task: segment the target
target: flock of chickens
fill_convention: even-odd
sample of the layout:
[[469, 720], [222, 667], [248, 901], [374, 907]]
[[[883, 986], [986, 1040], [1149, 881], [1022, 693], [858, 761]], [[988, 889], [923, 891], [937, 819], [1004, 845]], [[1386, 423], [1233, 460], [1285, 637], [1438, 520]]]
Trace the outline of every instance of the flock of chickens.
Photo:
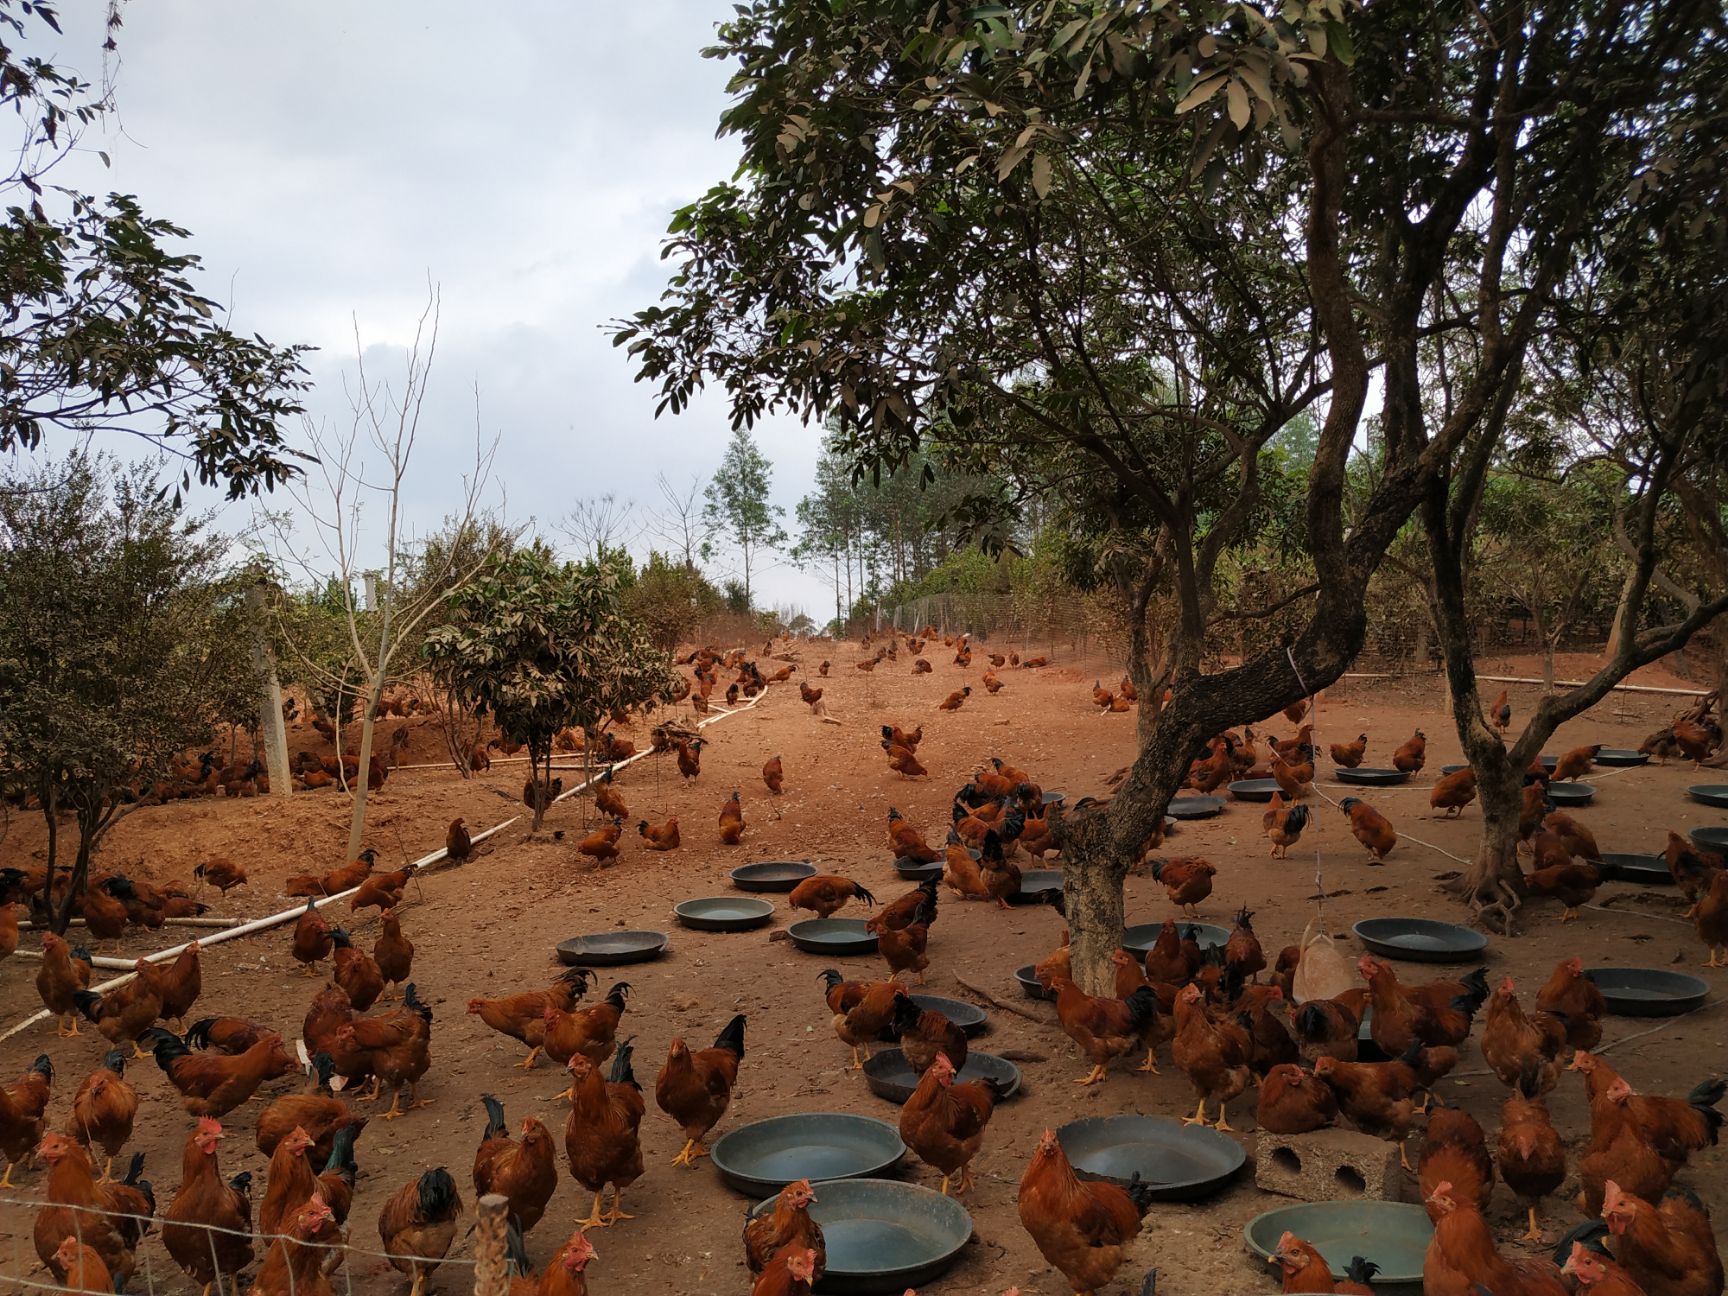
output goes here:
[[[1591, 1291], [1596, 1296], [1720, 1296], [1724, 1274], [1706, 1211], [1677, 1180], [1692, 1156], [1717, 1143], [1725, 1081], [1704, 1081], [1683, 1098], [1638, 1094], [1597, 1054], [1604, 1003], [1576, 957], [1557, 966], [1527, 1011], [1510, 976], [1490, 990], [1484, 968], [1460, 979], [1403, 985], [1390, 965], [1363, 957], [1358, 988], [1295, 1004], [1303, 950], [1291, 945], [1268, 961], [1244, 907], [1223, 944], [1203, 949], [1186, 923], [1169, 919], [1144, 957], [1115, 950], [1109, 994], [1088, 994], [1073, 978], [1067, 937], [1034, 968], [1088, 1071], [1075, 1084], [1106, 1083], [1111, 1063], [1144, 1055], [1139, 1069], [1155, 1073], [1164, 1048], [1197, 1094], [1191, 1123], [1229, 1132], [1227, 1105], [1254, 1088], [1260, 1129], [1292, 1135], [1343, 1123], [1398, 1143], [1423, 1128], [1415, 1172], [1435, 1228], [1423, 1284], [1435, 1296]], [[207, 1292], [248, 1272], [259, 1296], [321, 1296], [346, 1260], [363, 1116], [352, 1099], [392, 1097], [386, 1122], [424, 1106], [416, 1086], [430, 1067], [433, 1015], [412, 981], [414, 951], [399, 914], [413, 871], [377, 872], [372, 850], [334, 870], [287, 879], [285, 894], [308, 897], [289, 948], [309, 979], [331, 964], [302, 1021], [300, 1060], [271, 1026], [232, 1015], [189, 1019], [201, 993], [199, 944], [102, 995], [92, 992], [89, 954], [45, 933], [36, 988], [64, 1036], [90, 1021], [112, 1048], [79, 1085], [62, 1120], [49, 1121], [57, 1077], [46, 1054], [0, 1096], [1, 1188], [32, 1155], [48, 1168], [33, 1231], [38, 1258], [60, 1284], [85, 1291], [124, 1290], [153, 1227], [173, 1261]], [[886, 975], [861, 980], [820, 973], [825, 1011], [857, 1069], [877, 1042], [895, 1040], [920, 1079], [899, 1120], [903, 1141], [957, 1195], [967, 1193], [1002, 1090], [992, 1081], [959, 1081], [969, 1047], [960, 1026], [914, 1000], [901, 979], [927, 970], [941, 892], [1005, 908], [1023, 889], [1018, 859], [1058, 851], [1062, 813], [1027, 772], [993, 756], [956, 794], [940, 846], [890, 808], [886, 843], [895, 861], [943, 862], [943, 873], [884, 903], [853, 879], [825, 873], [803, 880], [788, 904], [826, 919], [853, 901], [867, 907]], [[544, 986], [467, 1002], [467, 1014], [525, 1046], [524, 1069], [546, 1056], [569, 1073], [564, 1166], [594, 1199], [547, 1267], [535, 1274], [523, 1248], [562, 1176], [552, 1130], [532, 1116], [513, 1129], [490, 1094], [470, 1176], [475, 1193], [506, 1198], [515, 1296], [582, 1296], [594, 1250], [587, 1232], [629, 1220], [621, 1198], [645, 1173], [639, 1130], [647, 1108], [630, 1038], [619, 1039], [632, 988], [619, 980], [592, 1004], [593, 971], [572, 967]], [[1152, 1199], [1147, 1184], [1081, 1181], [1053, 1131], [1045, 1130], [1019, 1182], [1018, 1216], [1043, 1256], [1081, 1296], [1108, 1285], [1126, 1262]], [[1541, 1241], [1537, 1207], [1567, 1179], [1567, 1150], [1545, 1107], [1569, 1057], [1590, 1098], [1591, 1139], [1575, 1163], [1585, 1224], [1568, 1233], [1553, 1261], [1503, 1255], [1483, 1216], [1496, 1174], [1528, 1206], [1529, 1241]], [[1317, 751], [1309, 725], [1260, 754], [1254, 730], [1217, 736], [1190, 770], [1189, 786], [1207, 792], [1239, 777], [1271, 777], [1280, 787], [1262, 821], [1274, 854], [1289, 851], [1307, 827]], [[728, 1107], [745, 1056], [746, 1017], [734, 1016], [706, 1049], [673, 1039], [654, 1085], [654, 1102], [685, 1138], [674, 1166], [694, 1166]], [[381, 1251], [418, 1293], [456, 1243], [464, 1206], [454, 1175], [439, 1166], [405, 1179], [377, 1212]], [[827, 1256], [809, 1181], [795, 1182], [744, 1229], [753, 1296], [800, 1296], [822, 1278]], [[1594, 750], [1581, 748], [1530, 784], [1521, 831], [1536, 858], [1528, 889], [1560, 899], [1571, 916], [1594, 888], [1595, 841], [1546, 800], [1546, 783], [1588, 773]], [[119, 1179], [111, 1171], [131, 1139], [139, 1102], [127, 1063], [150, 1055], [189, 1116], [179, 1186], [161, 1207], [137, 1153]], [[1497, 1138], [1431, 1094], [1474, 1032], [1487, 1068], [1507, 1090]], [[250, 1173], [222, 1173], [223, 1122], [273, 1079], [310, 1069], [310, 1088], [264, 1102], [252, 1132], [268, 1167], [255, 1211]], [[1310, 1244], [1286, 1233], [1271, 1260], [1285, 1291], [1372, 1291], [1373, 1265], [1359, 1260], [1340, 1283]], [[1216, 867], [1200, 857], [1161, 857], [1155, 831], [1141, 860], [1187, 914], [1211, 895]], [[1728, 912], [1728, 872], [1671, 834], [1669, 861], [1699, 913]], [[593, 790], [603, 823], [575, 849], [604, 867], [617, 859], [629, 807], [609, 772]], [[688, 696], [708, 699], [721, 669], [738, 670], [730, 697], [790, 678], [791, 664], [768, 676], [740, 655], [700, 651]], [[86, 898], [157, 926], [177, 896], [119, 877]], [[1378, 864], [1398, 842], [1390, 821], [1358, 799], [1344, 800], [1351, 830]], [[923, 729], [882, 725], [881, 745], [895, 773], [920, 778]], [[350, 914], [377, 908], [380, 933], [365, 951], [316, 902], [346, 894]], [[685, 779], [699, 778], [704, 740], [672, 732], [663, 741]], [[1434, 785], [1431, 807], [1453, 814], [1476, 795], [1464, 770]], [[636, 821], [646, 850], [679, 849], [678, 821]], [[209, 859], [194, 872], [222, 892], [247, 881], [242, 866]], [[719, 841], [735, 846], [746, 828], [737, 790], [718, 815]], [[998, 668], [1044, 666], [1047, 659], [990, 653], [982, 687], [999, 692]], [[1129, 680], [1092, 694], [1101, 711], [1122, 712], [1138, 700]], [[1399, 770], [1421, 770], [1426, 742], [1419, 730], [1391, 758]], [[465, 859], [473, 845], [460, 818], [446, 834], [450, 856]], [[0, 905], [0, 940], [0, 958], [17, 947], [16, 917]], [[1365, 736], [1330, 749], [1339, 766], [1362, 764]], [[897, 659], [902, 640], [889, 635], [859, 669]], [[932, 631], [902, 641], [924, 674]], [[771, 795], [786, 778], [778, 755], [761, 772]], [[944, 641], [966, 667], [973, 651], [964, 635]], [[819, 712], [823, 689], [800, 682], [802, 699]], [[1361, 1056], [1363, 1022], [1383, 1061]], [[964, 685], [941, 704], [952, 712], [972, 694]], [[1060, 889], [1033, 897], [1065, 912]], [[1502, 696], [1491, 716], [1502, 729], [1510, 716]]]

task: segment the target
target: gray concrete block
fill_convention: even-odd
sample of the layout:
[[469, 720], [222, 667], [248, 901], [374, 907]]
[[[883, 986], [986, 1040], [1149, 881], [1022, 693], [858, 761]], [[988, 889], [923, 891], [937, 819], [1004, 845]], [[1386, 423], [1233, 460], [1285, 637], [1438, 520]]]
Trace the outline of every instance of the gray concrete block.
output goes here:
[[1259, 1132], [1256, 1153], [1256, 1184], [1262, 1189], [1308, 1202], [1356, 1198], [1397, 1200], [1402, 1184], [1397, 1145], [1373, 1136], [1342, 1129], [1327, 1129], [1304, 1134], [1278, 1135]]

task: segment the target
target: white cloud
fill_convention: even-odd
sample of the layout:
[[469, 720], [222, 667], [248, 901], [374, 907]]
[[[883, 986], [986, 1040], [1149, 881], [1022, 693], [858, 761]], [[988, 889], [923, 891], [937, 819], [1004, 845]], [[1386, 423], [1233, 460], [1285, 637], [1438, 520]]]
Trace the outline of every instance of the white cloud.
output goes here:
[[[683, 416], [653, 419], [654, 402], [599, 326], [652, 301], [663, 283], [657, 249], [670, 212], [733, 171], [734, 146], [713, 138], [728, 69], [698, 55], [730, 8], [723, 0], [670, 0], [611, 7], [552, 2], [475, 7], [438, 0], [370, 0], [366, 3], [156, 0], [124, 8], [115, 73], [118, 117], [54, 178], [83, 188], [138, 193], [148, 211], [187, 227], [206, 266], [205, 288], [232, 308], [235, 327], [279, 341], [316, 344], [314, 412], [337, 419], [345, 414], [337, 374], [352, 355], [354, 317], [382, 372], [420, 314], [428, 274], [441, 285], [444, 329], [410, 506], [417, 527], [431, 526], [457, 501], [457, 472], [472, 448], [473, 384], [480, 385], [483, 425], [504, 435], [497, 468], [513, 516], [551, 525], [578, 498], [609, 492], [647, 506], [662, 468], [677, 482], [713, 471], [729, 431], [724, 401], [705, 397]], [[757, 433], [775, 468], [775, 495], [788, 514], [812, 477], [818, 434], [792, 420], [774, 420]], [[54, 56], [92, 81], [102, 76], [100, 5], [61, 15], [68, 30]], [[784, 564], [761, 574], [761, 601], [800, 604], [819, 617], [832, 605], [831, 589]]]

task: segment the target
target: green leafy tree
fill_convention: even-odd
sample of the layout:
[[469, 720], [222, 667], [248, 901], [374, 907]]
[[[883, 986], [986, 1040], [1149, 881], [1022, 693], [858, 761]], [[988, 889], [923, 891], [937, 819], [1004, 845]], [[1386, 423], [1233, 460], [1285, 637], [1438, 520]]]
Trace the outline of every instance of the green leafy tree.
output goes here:
[[[753, 573], [763, 549], [773, 550], [786, 543], [788, 537], [778, 520], [785, 510], [770, 503], [772, 466], [756, 445], [747, 428], [735, 428], [720, 466], [705, 492], [704, 518], [711, 531], [725, 536], [739, 553], [746, 611], [753, 599]], [[704, 556], [708, 557], [712, 542], [704, 542]]]
[[49, 878], [62, 881], [61, 817], [72, 814], [78, 839], [64, 898], [50, 916], [55, 931], [64, 931], [87, 881], [92, 857], [114, 823], [137, 808], [145, 791], [172, 772], [178, 752], [209, 742], [216, 720], [233, 718], [242, 698], [258, 698], [242, 598], [220, 570], [225, 541], [169, 500], [158, 469], [142, 464], [121, 470], [108, 461], [78, 455], [0, 480], [0, 778], [10, 793], [34, 796], [46, 820]]
[[532, 829], [540, 828], [548, 801], [553, 738], [562, 728], [579, 727], [592, 738], [615, 709], [650, 708], [669, 697], [675, 681], [667, 652], [653, 643], [649, 629], [625, 610], [627, 559], [612, 555], [581, 565], [557, 562], [545, 546], [536, 543], [497, 557], [479, 574], [449, 596], [445, 622], [427, 635], [421, 652], [437, 684], [481, 715], [490, 716], [506, 736], [527, 746], [535, 788]]
[[[0, 226], [0, 312], [8, 322], [0, 334], [0, 451], [36, 448], [51, 436], [74, 440], [115, 433], [136, 436], [184, 462], [179, 483], [225, 484], [230, 498], [272, 489], [296, 474], [306, 457], [290, 446], [285, 429], [301, 409], [304, 346], [281, 347], [225, 327], [220, 305], [196, 289], [200, 259], [177, 248], [188, 231], [145, 212], [134, 197], [120, 193], [100, 198], [40, 182], [109, 105], [90, 86], [27, 50], [48, 28], [60, 32], [54, 6], [22, 0], [0, 0], [0, 104], [19, 125], [12, 171], [0, 181], [7, 212]], [[119, 22], [115, 5], [109, 40]]]
[[[674, 411], [707, 382], [725, 386], [739, 427], [775, 410], [840, 420], [853, 460], [893, 471], [930, 437], [1004, 449], [1004, 431], [1073, 449], [1133, 493], [1169, 552], [1171, 698], [1110, 805], [1067, 818], [1062, 834], [1077, 977], [1100, 990], [1122, 926], [1122, 880], [1182, 779], [1197, 742], [1326, 686], [1350, 666], [1366, 635], [1365, 595], [1390, 543], [1466, 443], [1494, 438], [1530, 345], [1586, 287], [1595, 226], [1658, 150], [1657, 123], [1689, 100], [1703, 55], [1724, 40], [1713, 0], [1537, 0], [1439, 8], [1307, 2], [1270, 7], [1216, 0], [1178, 8], [1033, 2], [958, 9], [873, 0], [837, 8], [819, 0], [756, 0], [738, 5], [710, 54], [733, 63], [732, 101], [720, 119], [743, 153], [736, 175], [673, 216], [667, 253], [675, 268], [664, 298], [623, 323], [615, 336]], [[1201, 679], [1223, 556], [1247, 536], [1261, 498], [1261, 451], [1305, 410], [1320, 424], [1303, 494], [1303, 541], [1314, 575], [1295, 629]], [[1436, 338], [1480, 338], [1478, 362], [1445, 372], [1452, 396], [1443, 410], [1423, 402]], [[1347, 471], [1363, 439], [1380, 466], [1367, 506], [1346, 516]]]

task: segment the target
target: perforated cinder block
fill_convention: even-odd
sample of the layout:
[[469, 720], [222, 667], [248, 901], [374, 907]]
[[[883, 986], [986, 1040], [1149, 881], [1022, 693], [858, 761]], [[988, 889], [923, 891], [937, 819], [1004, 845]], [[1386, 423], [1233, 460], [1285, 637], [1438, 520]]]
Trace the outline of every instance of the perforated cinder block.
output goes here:
[[1306, 1201], [1322, 1201], [1361, 1197], [1385, 1200], [1397, 1199], [1401, 1184], [1396, 1144], [1354, 1131], [1328, 1129], [1300, 1135], [1259, 1134], [1256, 1157], [1256, 1184], [1265, 1190]]

